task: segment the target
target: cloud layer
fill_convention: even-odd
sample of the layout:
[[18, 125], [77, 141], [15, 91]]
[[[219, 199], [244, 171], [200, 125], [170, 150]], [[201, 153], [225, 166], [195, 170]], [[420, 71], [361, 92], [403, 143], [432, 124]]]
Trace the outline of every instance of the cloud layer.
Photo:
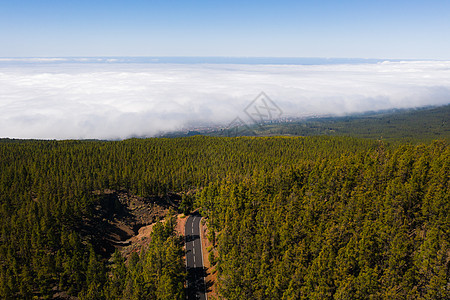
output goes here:
[[57, 139], [78, 138], [91, 138], [112, 139], [136, 136], [150, 136], [199, 124], [226, 124], [239, 116], [245, 118], [243, 110], [262, 90], [283, 110], [285, 116], [303, 116], [329, 114], [344, 114], [382, 109], [415, 107], [427, 105], [437, 105], [450, 103], [450, 61], [387, 62], [366, 64], [309, 65], [177, 64], [61, 63], [57, 62], [25, 64], [0, 61], [0, 137]]

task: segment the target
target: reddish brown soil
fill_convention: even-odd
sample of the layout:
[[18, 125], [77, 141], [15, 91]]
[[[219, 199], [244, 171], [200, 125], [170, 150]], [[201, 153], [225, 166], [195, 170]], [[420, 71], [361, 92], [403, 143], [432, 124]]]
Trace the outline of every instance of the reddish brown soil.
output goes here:
[[[139, 252], [148, 245], [153, 227], [156, 223], [155, 223], [141, 227], [136, 235], [132, 236], [131, 238], [126, 241], [127, 246], [122, 247], [121, 250], [122, 255], [127, 258], [134, 252]], [[177, 223], [175, 227], [176, 232], [180, 235], [184, 237], [184, 229], [186, 218], [183, 214], [177, 215]], [[165, 220], [163, 219], [159, 222], [164, 222]]]
[[215, 251], [212, 244], [207, 237], [209, 232], [204, 219], [202, 219], [201, 226], [201, 232], [202, 250], [204, 266], [207, 270], [207, 275], [205, 279], [207, 288], [207, 295], [208, 299], [219, 299], [217, 291], [217, 276], [214, 267], [210, 265], [209, 257], [209, 253], [206, 249], [211, 249], [211, 251]]
[[[153, 226], [158, 222], [163, 222], [165, 217], [171, 209], [175, 209], [182, 197], [177, 194], [171, 194], [163, 198], [159, 197], [141, 197], [133, 195], [125, 191], [109, 190], [110, 189], [93, 191], [96, 198], [95, 206], [92, 209], [91, 213], [83, 219], [83, 225], [78, 228], [83, 237], [93, 245], [97, 253], [100, 253], [106, 259], [110, 259], [112, 254], [118, 249], [127, 260], [133, 252], [139, 252], [148, 245]], [[54, 299], [63, 299], [74, 300], [79, 298], [70, 296], [67, 292], [58, 290], [58, 287], [54, 287]], [[184, 236], [184, 227], [187, 218], [182, 215], [177, 215], [177, 221], [176, 230], [179, 234]], [[34, 197], [33, 201], [38, 201]]]
[[109, 257], [117, 248], [127, 258], [134, 252], [138, 252], [148, 244], [152, 226], [157, 222], [163, 219], [169, 211], [176, 203], [177, 199], [177, 195], [173, 195], [172, 199], [155, 197], [139, 197], [124, 191], [106, 190], [93, 192], [99, 197], [98, 205], [94, 208], [94, 217], [86, 221], [86, 225], [83, 229], [88, 237], [100, 253], [103, 253], [105, 257]]
[[183, 214], [179, 214], [177, 217], [177, 224], [175, 228], [176, 231], [179, 235], [184, 236], [185, 234], [185, 225], [188, 217]]

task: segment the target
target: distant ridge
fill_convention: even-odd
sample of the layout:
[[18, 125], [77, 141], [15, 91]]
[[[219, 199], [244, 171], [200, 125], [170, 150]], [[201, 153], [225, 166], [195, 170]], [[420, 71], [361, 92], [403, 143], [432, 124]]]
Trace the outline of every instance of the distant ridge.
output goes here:
[[435, 139], [450, 139], [450, 104], [444, 106], [434, 107], [430, 106], [412, 109], [398, 109], [368, 112], [346, 116], [324, 117], [313, 118], [290, 122], [279, 122], [272, 124], [266, 124], [262, 126], [254, 125], [249, 128], [251, 130], [221, 129], [207, 132], [199, 130], [184, 132], [175, 132], [163, 135], [162, 137], [173, 137], [190, 136], [197, 134], [212, 136], [236, 136], [236, 131], [238, 136], [274, 136], [278, 135], [299, 136], [315, 136], [319, 135], [336, 136], [348, 136], [361, 138], [391, 140], [397, 140], [413, 142], [427, 141]]

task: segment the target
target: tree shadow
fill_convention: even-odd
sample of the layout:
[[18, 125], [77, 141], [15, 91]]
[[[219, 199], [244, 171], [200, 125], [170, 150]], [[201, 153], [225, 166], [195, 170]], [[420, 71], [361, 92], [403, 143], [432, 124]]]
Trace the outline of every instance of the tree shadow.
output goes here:
[[200, 237], [199, 235], [188, 235], [186, 236], [185, 237], [186, 242], [190, 242], [201, 238]]
[[206, 268], [202, 267], [188, 267], [187, 270], [187, 279], [188, 285], [186, 291], [187, 299], [199, 299], [201, 295], [204, 295], [207, 290], [207, 285], [205, 282], [206, 272]]
[[110, 193], [98, 195], [94, 205], [91, 208], [91, 215], [84, 219], [82, 227], [80, 229], [82, 236], [92, 244], [95, 251], [105, 257], [110, 257], [116, 248], [125, 246], [129, 244], [128, 240], [138, 232], [140, 226], [136, 226], [136, 218], [132, 215], [127, 207], [120, 202], [117, 193]]

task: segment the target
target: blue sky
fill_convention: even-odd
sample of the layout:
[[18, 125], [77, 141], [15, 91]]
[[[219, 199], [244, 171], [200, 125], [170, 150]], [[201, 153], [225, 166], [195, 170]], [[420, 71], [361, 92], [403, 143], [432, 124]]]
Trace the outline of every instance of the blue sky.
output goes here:
[[42, 0], [38, 1], [0, 0], [0, 57], [53, 57], [76, 56], [226, 56], [277, 57], [348, 57], [371, 58], [450, 59], [450, 1], [383, 1], [232, 1], [178, 1], [174, 0], [156, 1], [90, 1]]

